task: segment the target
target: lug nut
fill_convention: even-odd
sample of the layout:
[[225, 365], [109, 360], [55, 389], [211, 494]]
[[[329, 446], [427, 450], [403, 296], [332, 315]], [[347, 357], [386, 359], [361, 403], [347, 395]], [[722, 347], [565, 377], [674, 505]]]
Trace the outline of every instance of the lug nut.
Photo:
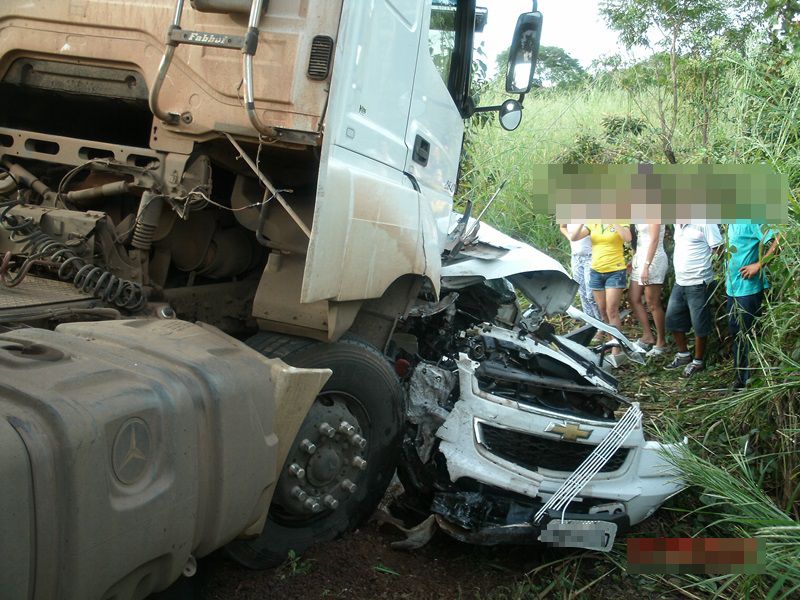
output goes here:
[[336, 434], [336, 430], [330, 425], [326, 422], [324, 422], [319, 425], [319, 430], [321, 434], [329, 438], [333, 438]]
[[317, 448], [315, 444], [306, 438], [301, 441], [300, 445], [300, 449], [304, 451], [309, 454], [314, 454]]
[[328, 494], [323, 498], [323, 502], [325, 506], [333, 510], [337, 509], [339, 505], [339, 501], [332, 496]]
[[345, 421], [342, 421], [339, 426], [339, 431], [345, 434], [345, 435], [352, 436], [356, 431], [355, 427]]
[[314, 497], [310, 497], [305, 500], [304, 505], [307, 509], [313, 512], [320, 512], [322, 509], [322, 507], [318, 501]]
[[367, 440], [363, 437], [358, 434], [353, 434], [350, 438], [350, 443], [354, 446], [360, 449], [364, 449], [367, 445]]
[[341, 488], [351, 494], [355, 492], [357, 488], [356, 484], [348, 479], [344, 479], [340, 484]]
[[308, 494], [298, 486], [296, 486], [292, 489], [291, 494], [292, 496], [302, 502], [308, 498]]
[[305, 475], [305, 471], [298, 463], [292, 463], [288, 469], [289, 473], [293, 475], [299, 479], [302, 479]]
[[367, 467], [367, 461], [361, 457], [360, 456], [356, 456], [352, 461], [352, 465], [358, 469], [364, 471]]

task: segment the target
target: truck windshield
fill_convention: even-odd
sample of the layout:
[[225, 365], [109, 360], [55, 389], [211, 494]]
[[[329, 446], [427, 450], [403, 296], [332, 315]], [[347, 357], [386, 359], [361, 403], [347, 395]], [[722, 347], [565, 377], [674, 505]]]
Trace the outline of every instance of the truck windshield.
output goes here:
[[487, 9], [475, 7], [475, 0], [433, 0], [431, 14], [428, 43], [432, 59], [444, 82], [447, 86], [456, 105], [465, 117], [471, 74], [473, 35], [475, 30], [481, 31], [487, 20]]

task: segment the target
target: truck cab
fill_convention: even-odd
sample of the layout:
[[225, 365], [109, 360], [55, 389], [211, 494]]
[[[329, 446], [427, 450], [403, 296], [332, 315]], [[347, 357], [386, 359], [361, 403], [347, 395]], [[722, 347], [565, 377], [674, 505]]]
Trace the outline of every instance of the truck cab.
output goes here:
[[[0, 395], [4, 477], [19, 484], [0, 491], [2, 519], [0, 588], [15, 597], [140, 598], [194, 569], [195, 559], [243, 535], [255, 541], [229, 545], [231, 555], [250, 567], [272, 564], [287, 553], [354, 527], [372, 512], [396, 467], [404, 424], [404, 389], [385, 353], [399, 319], [408, 315], [422, 288], [438, 296], [466, 117], [475, 109], [469, 97], [473, 35], [486, 17], [473, 0], [216, 0], [121, 2], [106, 0], [8, 1], [0, 9], [0, 356], [5, 383]], [[137, 534], [132, 552], [114, 550], [116, 541]], [[519, 61], [529, 65], [526, 92], [535, 59], [528, 48]], [[85, 557], [93, 552], [115, 557], [101, 565]]]
[[[208, 0], [133, 3], [64, 1], [43, 6], [20, 1], [6, 3], [0, 16], [0, 87], [4, 100], [0, 109], [0, 152], [3, 160], [47, 183], [50, 191], [34, 218], [43, 220], [46, 232], [55, 233], [77, 211], [98, 213], [92, 219], [132, 229], [111, 269], [137, 296], [169, 305], [182, 318], [201, 318], [234, 333], [252, 327], [332, 341], [353, 330], [379, 347], [386, 341], [392, 318], [426, 281], [438, 289], [442, 251], [450, 225], [465, 117], [474, 109], [469, 93], [473, 32], [486, 18], [473, 2], [385, 0], [377, 3]], [[45, 166], [51, 171], [51, 180], [35, 172]]]

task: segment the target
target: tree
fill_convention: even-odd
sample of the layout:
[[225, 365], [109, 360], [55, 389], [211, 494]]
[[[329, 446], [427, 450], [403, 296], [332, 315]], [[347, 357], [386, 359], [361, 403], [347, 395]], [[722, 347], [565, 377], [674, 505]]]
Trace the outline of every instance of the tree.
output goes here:
[[587, 74], [585, 70], [576, 59], [571, 56], [562, 48], [554, 46], [540, 46], [536, 70], [538, 77], [544, 82], [558, 88], [571, 88], [579, 85], [586, 80]]
[[[645, 75], [646, 84], [638, 86], [638, 93], [650, 92], [654, 97], [663, 152], [669, 163], [677, 163], [673, 142], [685, 90], [692, 90], [694, 107], [698, 111], [700, 136], [704, 145], [708, 143], [709, 120], [715, 100], [712, 77], [707, 67], [714, 64], [714, 58], [719, 49], [718, 40], [726, 40], [729, 45], [741, 44], [750, 28], [752, 9], [757, 2], [746, 0], [735, 3], [731, 0], [606, 0], [600, 4], [600, 10], [610, 27], [618, 33], [620, 40], [627, 48], [640, 47], [651, 50], [652, 55], [638, 71]], [[648, 117], [648, 110], [641, 109], [644, 115]], [[686, 72], [678, 73], [682, 67]]]
[[766, 22], [771, 26], [769, 32], [770, 44], [774, 50], [782, 51], [793, 50], [800, 42], [800, 24], [797, 19], [800, 14], [800, 0], [766, 0], [763, 13]]
[[504, 78], [507, 71], [510, 51], [510, 49], [506, 48], [497, 54], [496, 59], [495, 57], [496, 72]]

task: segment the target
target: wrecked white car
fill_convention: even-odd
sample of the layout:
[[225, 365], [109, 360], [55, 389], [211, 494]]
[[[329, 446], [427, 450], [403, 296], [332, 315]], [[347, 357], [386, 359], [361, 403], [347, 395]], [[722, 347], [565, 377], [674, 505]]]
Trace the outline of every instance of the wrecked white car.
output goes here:
[[[445, 268], [441, 301], [418, 305], [394, 337], [391, 354], [409, 389], [408, 427], [404, 442], [404, 459], [398, 474], [406, 492], [400, 505], [424, 517], [459, 540], [482, 544], [547, 542], [555, 545], [610, 550], [616, 535], [651, 515], [665, 500], [685, 487], [679, 476], [662, 455], [670, 446], [646, 438], [639, 406], [619, 394], [617, 379], [603, 367], [603, 351], [587, 347], [598, 328], [611, 335], [636, 361], [635, 348], [622, 333], [570, 306], [578, 287], [556, 260], [483, 224], [476, 239], [458, 249]], [[560, 336], [544, 318], [566, 313], [587, 323], [570, 335]], [[521, 312], [517, 291], [530, 301], [530, 308]]]

